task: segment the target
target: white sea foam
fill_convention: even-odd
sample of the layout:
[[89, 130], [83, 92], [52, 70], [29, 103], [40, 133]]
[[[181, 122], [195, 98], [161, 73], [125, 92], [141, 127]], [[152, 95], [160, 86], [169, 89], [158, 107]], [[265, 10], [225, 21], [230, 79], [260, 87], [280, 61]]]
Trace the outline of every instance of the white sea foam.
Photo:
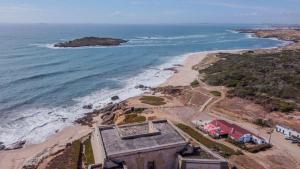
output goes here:
[[237, 34], [238, 33], [240, 32], [233, 30], [225, 30], [228, 32]]
[[147, 39], [154, 40], [171, 40], [186, 39], [199, 38], [203, 38], [208, 36], [209, 35], [199, 34], [192, 34], [194, 35], [190, 35], [174, 36], [148, 36], [138, 37], [135, 39], [145, 39], [149, 40]]
[[84, 116], [84, 114], [90, 111], [82, 108], [84, 105], [93, 104], [94, 108], [101, 108], [110, 102], [111, 102], [111, 97], [117, 95], [120, 97], [120, 101], [140, 94], [144, 91], [135, 88], [135, 86], [141, 84], [152, 87], [156, 86], [162, 83], [174, 73], [171, 71], [166, 71], [163, 69], [181, 63], [188, 55], [178, 56], [174, 58], [169, 62], [153, 68], [144, 70], [144, 71], [130, 78], [121, 80], [123, 87], [119, 89], [110, 89], [106, 88], [92, 93], [86, 96], [79, 98], [74, 98], [75, 104], [71, 106], [67, 107], [41, 108], [37, 108], [22, 110], [21, 115], [12, 119], [7, 119], [4, 124], [0, 124], [0, 141], [4, 142], [5, 145], [9, 145], [20, 140], [26, 140], [28, 144], [33, 144], [41, 142], [51, 135], [65, 127], [70, 126], [78, 118]]
[[[120, 101], [140, 94], [144, 91], [135, 88], [135, 86], [141, 84], [153, 87], [162, 83], [174, 73], [171, 71], [163, 71], [164, 68], [170, 67], [174, 64], [178, 64], [182, 63], [184, 59], [191, 54], [179, 56], [166, 63], [151, 69], [147, 69], [140, 73], [127, 79], [118, 79], [122, 83], [123, 87], [119, 89], [112, 89], [106, 88], [92, 93], [86, 96], [79, 98], [74, 98], [75, 104], [71, 106], [63, 107], [55, 107], [35, 108], [24, 110], [22, 110], [22, 113], [18, 113], [19, 116], [14, 119], [8, 119], [4, 120], [4, 124], [0, 124], [0, 141], [4, 142], [6, 146], [20, 140], [27, 140], [27, 144], [34, 143], [38, 143], [45, 140], [49, 136], [67, 126], [71, 126], [74, 120], [82, 116], [89, 111], [82, 108], [82, 106], [89, 104], [93, 104], [94, 108], [101, 108], [111, 101], [110, 97], [117, 95], [120, 97]], [[53, 49], [65, 49], [54, 47], [54, 44], [31, 44], [40, 47], [45, 47]], [[141, 45], [156, 45], [160, 46], [163, 44], [131, 44], [127, 45], [116, 46], [118, 47], [125, 47]], [[176, 37], [150, 37], [150, 39], [161, 38], [189, 38], [187, 37], [180, 36]], [[82, 47], [85, 48], [96, 48], [94, 47]], [[108, 48], [106, 47], [95, 47], [98, 48]], [[248, 38], [253, 38], [250, 34]], [[195, 35], [199, 37], [203, 35]], [[75, 48], [79, 50], [83, 48]]]

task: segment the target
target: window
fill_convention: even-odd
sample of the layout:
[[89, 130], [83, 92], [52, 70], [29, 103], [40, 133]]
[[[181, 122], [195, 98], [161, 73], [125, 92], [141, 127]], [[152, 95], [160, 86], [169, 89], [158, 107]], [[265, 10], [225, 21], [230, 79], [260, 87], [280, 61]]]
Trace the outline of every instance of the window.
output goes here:
[[153, 161], [149, 161], [147, 165], [147, 169], [156, 169], [155, 166], [155, 162]]

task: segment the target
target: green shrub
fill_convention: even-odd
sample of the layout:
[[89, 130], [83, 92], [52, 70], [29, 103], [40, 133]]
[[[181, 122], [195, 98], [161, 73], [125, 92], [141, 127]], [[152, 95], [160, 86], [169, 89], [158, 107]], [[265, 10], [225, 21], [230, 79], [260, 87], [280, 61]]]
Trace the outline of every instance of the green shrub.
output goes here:
[[193, 83], [192, 81], [190, 85], [193, 87], [195, 87], [199, 85], [199, 81], [198, 80], [194, 80]]
[[141, 102], [147, 104], [157, 106], [166, 104], [166, 103], [163, 98], [154, 96], [142, 96], [140, 99]]
[[222, 96], [221, 95], [221, 92], [217, 91], [211, 91], [210, 93], [215, 96], [218, 97]]
[[269, 111], [291, 112], [298, 107], [289, 100], [291, 100], [296, 103], [300, 102], [300, 74], [299, 76], [300, 68], [300, 50], [284, 50], [279, 52], [259, 54], [246, 52], [241, 54], [222, 53], [217, 55], [220, 59], [210, 67], [199, 71], [199, 73], [204, 74], [204, 81], [211, 85], [220, 86], [220, 85], [224, 86], [231, 87], [230, 91], [228, 92], [228, 96], [235, 97], [235, 96], [255, 101], [258, 104], [262, 105]]
[[146, 121], [146, 117], [138, 115], [139, 114], [133, 113], [131, 114], [129, 114], [125, 115], [125, 120], [124, 118], [123, 124], [136, 123], [138, 123]]
[[271, 127], [270, 122], [266, 120], [259, 118], [255, 120], [254, 123], [255, 124], [262, 127]]
[[93, 152], [91, 143], [91, 139], [90, 138], [86, 140], [85, 140], [83, 144], [84, 144], [85, 148], [85, 161], [87, 165], [95, 164]]

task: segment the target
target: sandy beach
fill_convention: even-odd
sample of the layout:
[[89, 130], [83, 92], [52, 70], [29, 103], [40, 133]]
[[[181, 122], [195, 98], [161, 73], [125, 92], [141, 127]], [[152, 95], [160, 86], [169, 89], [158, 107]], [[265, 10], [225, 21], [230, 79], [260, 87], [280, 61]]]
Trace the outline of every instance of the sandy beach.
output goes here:
[[241, 52], [246, 50], [248, 49], [238, 49], [236, 50], [221, 50], [209, 51], [199, 52], [188, 54], [182, 65], [177, 68], [175, 68], [179, 71], [173, 75], [164, 82], [161, 86], [189, 86], [191, 82], [197, 79], [198, 73], [198, 72], [192, 69], [193, 66], [199, 63], [205, 59], [205, 58], [210, 56], [210, 55], [222, 52], [230, 53], [234, 53]]

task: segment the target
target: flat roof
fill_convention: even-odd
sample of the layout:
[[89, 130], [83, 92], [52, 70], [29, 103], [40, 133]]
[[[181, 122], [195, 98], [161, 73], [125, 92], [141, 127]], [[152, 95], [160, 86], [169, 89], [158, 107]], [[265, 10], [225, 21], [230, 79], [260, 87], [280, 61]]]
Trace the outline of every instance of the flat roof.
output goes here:
[[[161, 148], [167, 146], [185, 144], [187, 143], [186, 139], [166, 120], [159, 120], [151, 122], [151, 125], [147, 122], [145, 123], [125, 125], [119, 126], [113, 125], [109, 127], [99, 127], [100, 134], [103, 144], [105, 152], [107, 156], [125, 153], [140, 151], [153, 148]], [[149, 126], [154, 127], [157, 131], [155, 132], [149, 131]], [[124, 135], [130, 135], [130, 137], [124, 137]]]

